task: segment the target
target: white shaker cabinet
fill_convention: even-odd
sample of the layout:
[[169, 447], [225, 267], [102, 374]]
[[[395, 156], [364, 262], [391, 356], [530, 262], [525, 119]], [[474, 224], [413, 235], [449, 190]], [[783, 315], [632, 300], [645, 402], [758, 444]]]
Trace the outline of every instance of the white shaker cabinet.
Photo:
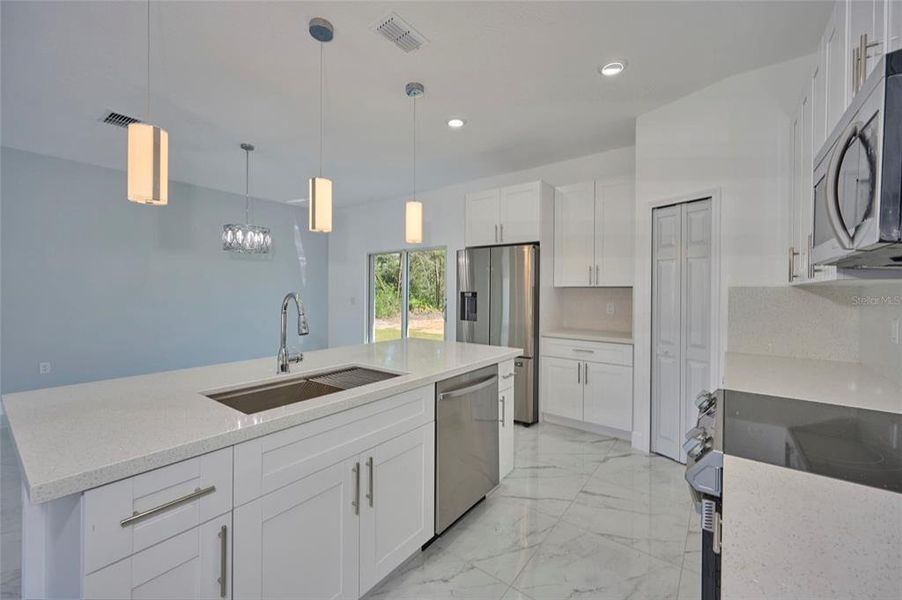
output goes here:
[[498, 235], [500, 211], [500, 190], [496, 189], [466, 194], [466, 246], [480, 246], [498, 243]]
[[499, 478], [503, 478], [513, 470], [514, 466], [514, 384], [515, 370], [513, 360], [499, 365], [499, 405], [498, 409], [499, 421]]
[[541, 375], [542, 387], [541, 409], [546, 418], [563, 417], [568, 425], [600, 426], [606, 431], [622, 435], [628, 434], [632, 429], [633, 388], [632, 345], [559, 338], [542, 337]]
[[835, 3], [832, 15], [822, 39], [825, 80], [825, 94], [826, 134], [829, 135], [837, 124], [848, 104], [850, 97], [849, 91], [851, 83], [850, 62], [847, 53], [847, 36], [846, 27], [847, 7], [846, 2], [840, 1]]
[[84, 579], [83, 597], [95, 600], [119, 600], [135, 598], [146, 598], [180, 600], [191, 599], [218, 599], [231, 597], [231, 512], [177, 535], [88, 575]]
[[466, 230], [465, 234], [466, 246], [479, 246], [528, 243], [540, 241], [542, 207], [544, 202], [550, 202], [552, 193], [549, 185], [541, 181], [536, 181], [489, 190], [466, 194]]
[[633, 285], [634, 187], [632, 182], [607, 183], [591, 181], [560, 187], [555, 190], [554, 259], [554, 286], [559, 287], [584, 287], [607, 286], [629, 287]]
[[234, 599], [284, 598], [339, 599], [356, 599], [358, 595], [358, 516], [354, 504], [357, 500], [357, 460], [346, 460], [322, 470], [235, 509], [234, 578]]
[[434, 425], [430, 424], [383, 443], [360, 455], [361, 475], [361, 486], [359, 571], [361, 596], [413, 554], [433, 536], [435, 530], [434, 511], [434, 488], [435, 436]]

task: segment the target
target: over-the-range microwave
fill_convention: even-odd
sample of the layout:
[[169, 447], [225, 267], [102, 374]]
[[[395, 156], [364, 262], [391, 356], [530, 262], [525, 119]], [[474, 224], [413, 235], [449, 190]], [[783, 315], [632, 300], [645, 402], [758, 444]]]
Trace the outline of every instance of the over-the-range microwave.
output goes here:
[[885, 55], [865, 83], [816, 157], [814, 163], [814, 225], [810, 251], [812, 264], [835, 265], [842, 268], [902, 268], [902, 49]]

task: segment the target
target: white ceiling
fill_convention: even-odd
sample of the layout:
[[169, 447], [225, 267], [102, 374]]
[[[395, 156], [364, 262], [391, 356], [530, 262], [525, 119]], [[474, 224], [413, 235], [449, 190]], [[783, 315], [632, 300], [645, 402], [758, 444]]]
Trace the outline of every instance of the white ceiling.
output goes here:
[[[229, 191], [244, 192], [242, 140], [259, 148], [252, 158], [251, 194], [281, 201], [306, 196], [306, 179], [317, 170], [319, 49], [305, 29], [311, 16], [327, 17], [335, 25], [335, 40], [326, 47], [326, 132], [324, 176], [334, 178], [336, 203], [349, 204], [411, 192], [411, 106], [403, 91], [406, 81], [423, 81], [427, 95], [418, 102], [419, 124], [418, 188], [426, 189], [632, 144], [635, 116], [726, 76], [813, 52], [832, 2], [548, 2], [500, 3], [409, 2], [317, 3], [280, 2], [154, 2], [152, 8], [152, 121], [169, 130], [171, 178]], [[108, 109], [143, 118], [145, 99], [145, 4], [141, 2], [2, 2], [2, 145], [124, 170], [125, 131], [99, 122]], [[371, 31], [372, 23], [394, 10], [428, 38], [429, 45], [408, 55]], [[617, 78], [603, 78], [595, 67], [616, 57], [628, 60], [628, 69]], [[462, 131], [449, 131], [444, 122], [453, 115], [470, 121]]]

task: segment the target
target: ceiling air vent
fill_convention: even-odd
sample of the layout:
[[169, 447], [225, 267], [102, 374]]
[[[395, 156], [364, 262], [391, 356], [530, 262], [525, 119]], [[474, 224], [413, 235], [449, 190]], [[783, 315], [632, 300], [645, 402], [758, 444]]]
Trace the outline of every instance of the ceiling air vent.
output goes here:
[[399, 16], [395, 13], [391, 13], [373, 25], [372, 30], [379, 34], [402, 50], [409, 53], [417, 50], [428, 43], [427, 39]]
[[102, 120], [102, 122], [108, 124], [124, 128], [133, 123], [141, 122], [139, 119], [115, 112], [110, 111]]

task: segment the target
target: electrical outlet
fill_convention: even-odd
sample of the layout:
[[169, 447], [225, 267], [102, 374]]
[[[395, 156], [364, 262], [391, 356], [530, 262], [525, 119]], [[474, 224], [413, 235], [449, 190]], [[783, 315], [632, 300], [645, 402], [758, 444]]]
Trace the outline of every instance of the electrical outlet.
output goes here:
[[890, 338], [892, 343], [898, 345], [900, 344], [900, 319], [897, 318], [892, 320], [890, 324]]
[[613, 303], [607, 303], [606, 308], [606, 313], [609, 315], [614, 315], [615, 313], [615, 304]]
[[39, 365], [39, 374], [44, 375], [51, 373], [51, 363], [49, 362], [40, 362]]

